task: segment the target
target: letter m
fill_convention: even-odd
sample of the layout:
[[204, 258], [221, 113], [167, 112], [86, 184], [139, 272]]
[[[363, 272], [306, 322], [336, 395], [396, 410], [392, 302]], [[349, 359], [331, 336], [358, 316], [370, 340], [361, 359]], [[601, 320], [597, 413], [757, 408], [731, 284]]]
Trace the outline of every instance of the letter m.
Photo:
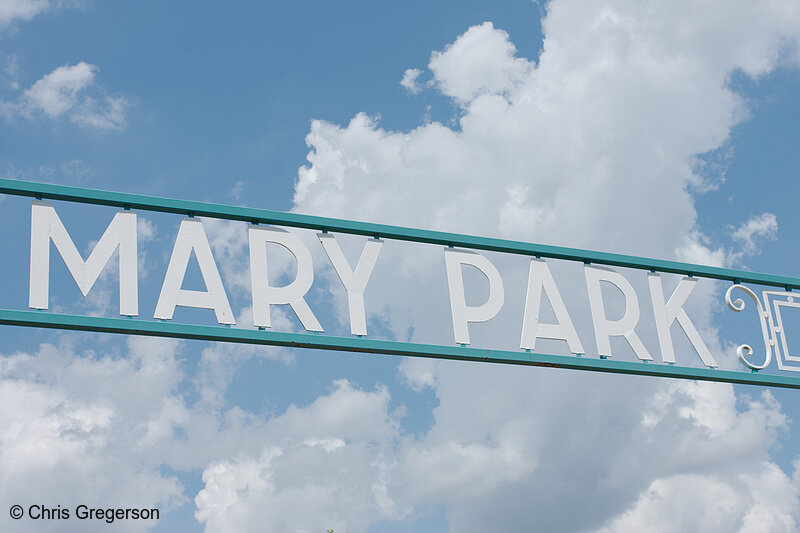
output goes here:
[[85, 298], [115, 251], [119, 247], [119, 273], [120, 315], [138, 315], [137, 254], [136, 214], [129, 211], [120, 211], [114, 217], [86, 261], [84, 261], [52, 205], [38, 200], [33, 202], [31, 220], [31, 250], [29, 307], [37, 309], [47, 309], [49, 296], [50, 241], [51, 239]]

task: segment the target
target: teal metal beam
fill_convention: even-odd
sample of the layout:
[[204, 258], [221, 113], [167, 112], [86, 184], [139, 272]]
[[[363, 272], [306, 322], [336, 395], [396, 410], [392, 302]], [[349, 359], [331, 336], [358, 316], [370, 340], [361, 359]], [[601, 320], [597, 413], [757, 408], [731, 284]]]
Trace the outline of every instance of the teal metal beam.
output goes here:
[[386, 225], [260, 209], [155, 197], [9, 179], [0, 179], [0, 193], [49, 199], [196, 216], [207, 217], [361, 235], [399, 240], [566, 260], [694, 276], [729, 281], [736, 283], [750, 283], [792, 289], [800, 289], [800, 278], [752, 272], [672, 261], [508, 240]]
[[0, 325], [38, 327], [95, 332], [265, 345], [381, 354], [544, 367], [646, 376], [661, 377], [800, 389], [800, 378], [782, 375], [728, 371], [715, 369], [674, 366], [665, 364], [596, 359], [585, 357], [551, 355], [537, 353], [412, 343], [351, 337], [342, 337], [302, 333], [290, 333], [261, 330], [198, 325], [117, 318], [79, 316], [37, 311], [24, 311], [0, 309]]

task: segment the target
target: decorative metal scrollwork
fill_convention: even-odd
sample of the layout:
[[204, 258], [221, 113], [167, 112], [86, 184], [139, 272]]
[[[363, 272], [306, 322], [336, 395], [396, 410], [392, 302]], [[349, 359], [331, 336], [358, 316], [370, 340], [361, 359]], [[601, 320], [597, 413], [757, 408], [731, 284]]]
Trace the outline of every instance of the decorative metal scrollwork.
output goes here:
[[725, 297], [726, 303], [730, 309], [736, 312], [741, 312], [745, 307], [745, 303], [740, 297], [732, 301], [731, 294], [734, 289], [738, 289], [746, 293], [752, 299], [756, 306], [761, 325], [766, 354], [763, 364], [759, 365], [753, 364], [746, 358], [753, 354], [753, 348], [747, 344], [741, 344], [737, 349], [737, 355], [742, 362], [748, 367], [754, 370], [760, 370], [766, 368], [770, 363], [772, 358], [775, 342], [772, 338], [770, 328], [767, 322], [768, 314], [765, 310], [760, 300], [754, 292], [747, 287], [740, 284], [735, 284], [728, 288]]

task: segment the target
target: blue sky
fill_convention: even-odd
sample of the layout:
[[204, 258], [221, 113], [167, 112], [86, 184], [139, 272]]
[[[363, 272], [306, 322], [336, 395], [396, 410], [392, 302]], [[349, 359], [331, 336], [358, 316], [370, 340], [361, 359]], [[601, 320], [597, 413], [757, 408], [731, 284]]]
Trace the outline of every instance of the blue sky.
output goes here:
[[[646, 3], [561, 1], [471, 2], [113, 3], [0, 0], [0, 173], [3, 177], [317, 214], [698, 262], [796, 276], [794, 194], [800, 159], [800, 9], [793, 3]], [[796, 392], [744, 387], [363, 355], [139, 339], [3, 327], [0, 358], [0, 490], [2, 505], [159, 506], [159, 523], [117, 522], [119, 531], [473, 531], [795, 531], [800, 523], [799, 437]], [[387, 244], [367, 294], [370, 337], [450, 343], [451, 327], [440, 248]], [[724, 288], [708, 282], [687, 307], [722, 365], [735, 364], [735, 345], [759, 340], [753, 316], [733, 317], [723, 304]], [[4, 308], [26, 308], [30, 202], [8, 196], [1, 200]], [[206, 229], [237, 318], [249, 318], [245, 227], [206, 220]], [[151, 316], [180, 218], [142, 213], [141, 316]], [[471, 327], [475, 345], [516, 346], [527, 261], [492, 255], [507, 282], [507, 303], [496, 320]], [[318, 268], [309, 301], [328, 333], [348, 334], [346, 298], [313, 235], [302, 233]], [[53, 262], [51, 307], [56, 310], [114, 316], [117, 296], [112, 268], [84, 301], [63, 265]], [[55, 204], [79, 249], [86, 253], [114, 213], [109, 208]], [[593, 342], [581, 270], [556, 264], [554, 273], [586, 346]], [[20, 520], [19, 530], [87, 530], [85, 522]], [[287, 308], [275, 311], [276, 329], [296, 330], [301, 326]], [[213, 323], [211, 312], [179, 309], [174, 320]], [[276, 260], [282, 280], [293, 275], [286, 256]], [[344, 238], [345, 253], [356, 257], [362, 241]], [[642, 324], [644, 343], [656, 342], [653, 323]], [[197, 268], [186, 279], [201, 289]], [[621, 359], [634, 357], [617, 344]]]
[[[96, 4], [79, 9], [51, 11], [22, 26], [12, 35], [5, 31], [6, 54], [15, 54], [25, 67], [19, 82], [35, 82], [38, 73], [83, 60], [98, 66], [105, 89], [127, 93], [140, 111], [129, 116], [125, 129], [112, 140], [86, 132], [52, 131], [52, 124], [29, 124], [31, 130], [15, 131], [12, 137], [29, 149], [34, 143], [25, 134], [38, 138], [41, 127], [62, 137], [49, 156], [53, 159], [101, 157], [120, 183], [148, 179], [150, 191], [160, 188], [165, 195], [187, 190], [188, 184], [215, 180], [252, 182], [264, 199], [258, 203], [266, 207], [288, 210], [297, 167], [303, 163], [307, 149], [303, 141], [312, 117], [343, 123], [357, 113], [380, 114], [389, 128], [408, 129], [418, 125], [428, 100], [438, 105], [436, 111], [444, 121], [453, 115], [447, 101], [428, 94], [410, 99], [397, 80], [410, 63], [424, 65], [432, 49], [439, 49], [470, 25], [490, 19], [487, 7], [478, 2], [461, 6], [457, 15], [447, 3], [424, 3], [389, 6], [300, 2], [287, 5], [272, 3], [242, 5], [235, 10], [213, 4], [125, 6]], [[499, 22], [525, 36], [517, 46], [535, 55], [540, 43], [537, 6], [519, 1]], [[197, 200], [220, 194], [212, 186], [193, 195]], [[4, 149], [20, 154], [20, 148], [4, 138]], [[42, 165], [40, 151], [28, 165]]]

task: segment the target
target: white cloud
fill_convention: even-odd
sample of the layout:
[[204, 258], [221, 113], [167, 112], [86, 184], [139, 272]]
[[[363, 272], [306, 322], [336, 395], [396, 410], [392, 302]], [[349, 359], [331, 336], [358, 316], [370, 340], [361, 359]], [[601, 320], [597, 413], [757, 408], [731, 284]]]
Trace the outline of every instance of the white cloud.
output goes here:
[[242, 293], [249, 292], [251, 282], [249, 268], [249, 257], [248, 252], [249, 246], [247, 224], [240, 222], [211, 218], [207, 218], [202, 220], [215, 258], [221, 270], [221, 274], [228, 290], [238, 291]]
[[[459, 366], [456, 373], [437, 370], [437, 395], [444, 401], [435, 411], [437, 424], [419, 441], [401, 434], [402, 410], [392, 410], [388, 388], [378, 387], [369, 392], [355, 387], [345, 380], [333, 383], [332, 391], [305, 406], [292, 406], [272, 419], [201, 401], [191, 405], [178, 390], [184, 382], [179, 343], [155, 339], [131, 338], [124, 356], [78, 355], [68, 344], [58, 348], [44, 344], [37, 353], [0, 357], [0, 486], [14, 492], [2, 495], [7, 502], [58, 501], [73, 506], [77, 498], [102, 505], [158, 505], [165, 512], [184, 501], [184, 489], [173, 476], [161, 471], [161, 464], [178, 471], [203, 468], [204, 489], [196, 496], [196, 516], [209, 531], [239, 531], [257, 524], [272, 531], [365, 530], [370, 524], [407, 518], [417, 505], [446, 505], [453, 529], [479, 532], [481, 522], [470, 525], [476, 513], [491, 514], [501, 501], [500, 511], [506, 515], [503, 530], [519, 530], [529, 518], [501, 508], [518, 504], [516, 494], [559, 510], [551, 499], [569, 496], [571, 480], [587, 482], [594, 489], [633, 497], [640, 478], [668, 479], [693, 473], [699, 467], [716, 472], [732, 463], [742, 465], [732, 485], [753, 488], [743, 501], [768, 493], [770, 506], [741, 510], [756, 518], [783, 519], [795, 498], [774, 499], [787, 486], [785, 475], [764, 459], [776, 432], [786, 428], [786, 418], [768, 393], [737, 410], [730, 385], [673, 383], [671, 390], [642, 388], [636, 398], [649, 407], [638, 420], [636, 410], [617, 410], [616, 432], [629, 425], [624, 445], [608, 433], [607, 405], [587, 402], [583, 396], [560, 399], [556, 409], [525, 409], [526, 416], [498, 417], [498, 410], [512, 402], [544, 406], [568, 380], [549, 379], [527, 388], [531, 375], [509, 373], [500, 367]], [[606, 385], [585, 375], [581, 389], [592, 399], [622, 406], [631, 391], [623, 387], [610, 399]], [[79, 522], [21, 523], [21, 530], [85, 528]], [[574, 425], [576, 433], [564, 437], [558, 421], [580, 410], [583, 421]], [[453, 387], [470, 386], [476, 392], [454, 401]], [[505, 389], [486, 392], [481, 385], [505, 379]], [[23, 482], [32, 476], [48, 479], [45, 488]], [[564, 462], [553, 446], [564, 450], [572, 462]], [[582, 438], [591, 440], [591, 453], [584, 453]], [[648, 492], [630, 503], [635, 511]], [[128, 523], [128, 530], [143, 530], [143, 524]], [[603, 521], [607, 515], [589, 512], [588, 516]], [[556, 517], [567, 531], [572, 521]]]
[[778, 226], [776, 215], [769, 213], [764, 213], [760, 215], [753, 216], [741, 225], [733, 232], [732, 238], [742, 244], [742, 253], [750, 255], [757, 251], [757, 239], [775, 240], [777, 236]]
[[[130, 102], [123, 96], [112, 96], [105, 94], [102, 88], [97, 87], [96, 78], [98, 67], [84, 62], [73, 65], [65, 65], [57, 68], [37, 81], [29, 88], [24, 91], [17, 104], [5, 104], [6, 114], [18, 114], [30, 118], [40, 114], [54, 120], [65, 116], [76, 124], [89, 128], [104, 130], [121, 129], [126, 124], [126, 113]], [[89, 94], [93, 88], [96, 95]]]
[[531, 62], [516, 56], [516, 49], [510, 41], [507, 33], [501, 30], [496, 30], [491, 22], [486, 22], [478, 26], [473, 26], [442, 52], [434, 52], [431, 57], [429, 67], [435, 77], [438, 86], [443, 93], [465, 103], [480, 94], [498, 94], [506, 92], [528, 75], [533, 66]]
[[732, 254], [722, 246], [715, 249], [709, 248], [710, 240], [698, 230], [694, 230], [685, 236], [682, 244], [676, 251], [676, 256], [679, 260], [692, 263], [721, 267], [729, 263]]
[[406, 70], [401, 80], [400, 84], [405, 88], [412, 94], [417, 94], [423, 89], [417, 84], [417, 79], [422, 72], [420, 69], [415, 69], [411, 68]]
[[65, 65], [56, 69], [39, 80], [30, 88], [25, 91], [24, 97], [30, 108], [39, 110], [52, 118], [60, 116], [74, 106], [78, 99], [78, 93], [94, 82], [97, 66], [81, 62], [73, 66]]
[[[288, 365], [294, 363], [294, 353], [288, 349], [272, 346], [244, 345], [234, 345], [214, 343], [202, 351], [197, 373], [194, 379], [194, 385], [197, 390], [204, 405], [213, 408], [219, 408], [225, 405], [225, 395], [238, 369], [246, 361], [252, 358], [260, 357], [266, 359], [280, 361]], [[240, 316], [237, 320], [241, 327], [246, 327], [247, 320]], [[277, 329], [283, 325], [281, 316], [279, 320], [274, 321]], [[252, 315], [248, 319], [252, 325]]]
[[29, 20], [38, 14], [44, 11], [50, 7], [50, 2], [47, 0], [2, 0], [0, 3], [0, 30], [11, 24], [15, 20]]
[[85, 127], [103, 130], [122, 129], [126, 122], [126, 115], [129, 104], [128, 100], [124, 97], [120, 96], [116, 97], [104, 96], [102, 103], [94, 98], [86, 96], [70, 115], [70, 119], [74, 122]]
[[0, 86], [7, 87], [13, 90], [17, 90], [19, 87], [18, 73], [19, 75], [19, 63], [16, 55], [12, 54], [0, 59], [0, 65], [2, 65], [2, 74], [0, 74]]
[[[415, 455], [402, 459], [404, 495], [416, 503], [446, 506], [451, 530], [470, 532], [485, 531], [489, 523], [503, 531], [528, 531], [534, 524], [540, 530], [587, 531], [621, 514], [647, 490], [650, 481], [680, 475], [730, 479], [733, 472], [759, 477], [779, 469], [767, 460], [766, 451], [779, 433], [787, 428], [786, 419], [770, 395], [737, 406], [732, 386], [675, 381], [662, 388], [657, 382], [626, 384], [626, 379], [589, 375], [571, 378], [552, 372], [545, 376], [484, 368], [463, 368], [452, 371], [438, 370], [440, 406], [435, 410], [436, 422], [426, 437], [410, 445], [410, 453], [435, 455], [450, 442], [457, 441], [459, 447], [483, 448], [482, 453], [441, 453], [443, 460], [426, 462], [426, 470], [415, 471]], [[513, 442], [517, 458], [502, 464], [509, 446], [502, 441]], [[754, 489], [747, 498], [756, 512], [759, 489]], [[495, 467], [483, 472], [480, 467], [488, 457]], [[457, 477], [473, 468], [472, 476]], [[732, 491], [740, 485], [731, 481]]]
[[[164, 516], [177, 506], [187, 503], [185, 489], [172, 472], [198, 471], [229, 456], [258, 454], [271, 441], [282, 443], [291, 424], [275, 421], [266, 432], [266, 416], [206, 400], [204, 390], [214, 384], [203, 376], [210, 370], [202, 364], [194, 382], [187, 380], [181, 359], [182, 344], [169, 340], [129, 337], [126, 351], [101, 355], [92, 351], [79, 352], [75, 348], [77, 337], [64, 336], [65, 343], [57, 347], [43, 343], [35, 354], [17, 353], [0, 357], [0, 499], [25, 506], [36, 503], [72, 507], [80, 503], [102, 507], [157, 506]], [[391, 444], [392, 426], [364, 428], [362, 434], [352, 429], [361, 415], [365, 424], [379, 419], [380, 406], [389, 400], [386, 390], [363, 394], [342, 383], [337, 386], [328, 403], [321, 399], [301, 412], [313, 413], [317, 417], [294, 433], [299, 440], [314, 433], [320, 440], [342, 438], [349, 443], [369, 434]], [[76, 520], [43, 522], [24, 520], [15, 525], [15, 531], [87, 531], [87, 524]], [[310, 428], [322, 428], [321, 419], [336, 411], [336, 400], [351, 408], [350, 391], [362, 408], [341, 418], [343, 426], [315, 433]], [[130, 521], [118, 524], [123, 531], [143, 531], [154, 524]], [[180, 389], [195, 385], [201, 399], [191, 404]], [[92, 345], [98, 352], [108, 345], [93, 338]], [[214, 343], [202, 354], [205, 360], [208, 351], [224, 351]], [[31, 483], [31, 479], [47, 479], [47, 483]]]
[[[183, 501], [183, 488], [176, 478], [160, 471], [161, 460], [151, 453], [153, 446], [148, 445], [145, 428], [153, 424], [166, 405], [165, 400], [182, 376], [173, 355], [175, 343], [157, 340], [132, 340], [127, 358], [96, 357], [92, 354], [77, 355], [67, 346], [42, 345], [36, 354], [18, 353], [0, 359], [0, 499], [25, 506], [35, 504], [74, 506], [81, 503], [106, 507], [155, 506], [166, 512]], [[88, 525], [77, 522], [23, 520], [13, 525], [16, 531], [85, 531]], [[145, 531], [146, 524], [129, 523], [122, 527], [128, 531]], [[46, 479], [48, 483], [31, 483], [32, 479]], [[127, 455], [128, 461], [119, 461], [121, 455]]]
[[389, 393], [384, 387], [371, 392], [360, 391], [343, 380], [335, 383], [333, 391], [304, 407], [290, 407], [284, 414], [269, 421], [266, 427], [269, 442], [258, 455], [244, 455], [209, 465], [203, 472], [204, 489], [196, 497], [197, 519], [205, 524], [206, 531], [243, 531], [256, 527], [268, 531], [312, 532], [333, 529], [337, 531], [363, 531], [369, 523], [384, 518], [394, 518], [400, 510], [389, 496], [387, 486], [393, 466], [394, 447], [398, 434], [396, 419], [389, 409]]
[[754, 532], [776, 533], [797, 531], [797, 509], [800, 505], [800, 488], [775, 465], [765, 464], [761, 470], [755, 472], [737, 471], [709, 476], [687, 474], [658, 479], [643, 493], [632, 508], [616, 519], [607, 527], [600, 529], [597, 533], [620, 533], [648, 531], [671, 532], [697, 531], [726, 533], [731, 532], [749, 533]]
[[[296, 211], [324, 215], [726, 265], [735, 253], [708, 240], [697, 226], [693, 194], [713, 187], [697, 165], [697, 155], [726, 146], [732, 128], [749, 116], [745, 103], [727, 84], [732, 71], [763, 77], [793, 52], [800, 34], [800, 6], [790, 3], [642, 3], [550, 1], [543, 24], [545, 39], [539, 62], [518, 57], [509, 35], [487, 23], [471, 28], [441, 52], [433, 52], [429, 66], [436, 86], [460, 108], [458, 129], [431, 122], [408, 132], [390, 132], [362, 113], [343, 126], [315, 120], [308, 135], [308, 165], [300, 169], [294, 198]], [[754, 402], [736, 398], [732, 387], [408, 359], [399, 368], [414, 389], [431, 388], [439, 400], [432, 428], [421, 438], [408, 442], [398, 464], [395, 493], [406, 505], [443, 504], [453, 531], [594, 530], [606, 523], [622, 530], [626, 509], [646, 508], [676, 486], [703, 489], [722, 495], [740, 494], [740, 519], [758, 514], [760, 482], [788, 488], [787, 476], [769, 459], [768, 448], [787, 423], [776, 402], [768, 395]], [[374, 299], [387, 307], [372, 310], [374, 318], [389, 324], [398, 338], [452, 343], [440, 250], [386, 245], [372, 279]], [[519, 332], [526, 262], [494, 257], [506, 282], [506, 306], [494, 322], [471, 327], [475, 341], [514, 349]], [[712, 312], [720, 298], [711, 283], [695, 294], [691, 313], [723, 366], [729, 365], [730, 354], [721, 354]], [[579, 272], [558, 265], [562, 291], [580, 331], [592, 331]], [[779, 531], [787, 515], [799, 511], [796, 497], [765, 513]], [[652, 325], [643, 318], [640, 335], [659, 357]], [[745, 236], [770, 235], [770, 223], [761, 221]], [[687, 529], [704, 529], [701, 517]], [[727, 523], [710, 524], [723, 531]], [[681, 363], [695, 364], [683, 354]]]
[[[695, 513], [683, 529], [723, 529], [736, 526], [792, 529], [798, 508], [797, 484], [770, 460], [769, 449], [789, 423], [772, 395], [738, 399], [731, 386], [437, 361], [405, 360], [399, 370], [413, 388], [433, 391], [438, 401], [430, 428], [418, 436], [403, 433], [387, 387], [364, 391], [343, 380], [307, 406], [292, 406], [276, 417], [225, 406], [235, 362], [258, 354], [280, 358], [281, 354], [207, 347], [192, 385], [199, 398], [194, 404], [178, 391], [185, 382], [179, 344], [131, 339], [125, 358], [75, 353], [69, 346], [0, 358], [0, 462], [0, 483], [17, 498], [47, 498], [76, 493], [127, 504], [137, 498], [165, 506], [180, 500], [184, 490], [160, 465], [179, 470], [203, 469], [204, 488], [195, 499], [197, 519], [210, 531], [262, 529], [285, 531], [363, 530], [379, 521], [401, 520], [428, 505], [444, 507], [452, 531], [589, 531], [655, 527], [657, 518], [673, 519], [686, 506], [720, 501], [731, 516]], [[759, 77], [775, 68], [782, 48], [798, 35], [800, 8], [790, 4], [603, 3], [552, 0], [543, 26], [546, 37], [539, 62], [517, 57], [510, 36], [488, 24], [473, 27], [442, 52], [433, 53], [429, 67], [439, 90], [452, 97], [461, 114], [458, 130], [433, 122], [409, 132], [389, 132], [361, 113], [345, 127], [314, 120], [309, 136], [309, 165], [299, 170], [294, 209], [305, 212], [658, 256], [699, 258], [724, 265], [729, 252], [714, 247], [697, 228], [692, 193], [702, 182], [694, 156], [725, 144], [733, 127], [746, 117], [745, 105], [725, 84], [734, 69]], [[386, 243], [366, 296], [372, 320], [384, 320], [398, 338], [450, 343], [450, 328], [440, 248]], [[93, 104], [83, 96], [95, 79], [94, 67], [66, 67], [22, 100], [31, 112], [62, 118]], [[507, 303], [497, 320], [471, 329], [476, 345], [488, 340], [514, 349], [518, 336], [527, 261], [495, 258], [507, 281]], [[211, 222], [205, 226], [233, 291], [247, 287], [244, 224]], [[689, 312], [704, 328], [712, 330], [709, 289]], [[585, 302], [581, 283], [559, 284], [569, 307]], [[35, 475], [48, 476], [48, 495], [29, 484], [23, 492], [15, 486]], [[572, 317], [583, 331], [590, 327], [586, 309]], [[559, 280], [575, 281], [575, 272], [557, 266]], [[74, 465], [85, 466], [76, 489]], [[641, 333], [647, 343], [655, 342], [652, 331]], [[36, 449], [53, 450], [50, 454], [25, 455]]]
[[137, 238], [140, 243], [144, 243], [152, 241], [155, 237], [157, 232], [155, 224], [140, 214], [137, 217]]
[[52, 9], [69, 8], [81, 8], [85, 4], [85, 0], [0, 0], [0, 30], [6, 29], [18, 20], [26, 21], [30, 20], [36, 16]]

